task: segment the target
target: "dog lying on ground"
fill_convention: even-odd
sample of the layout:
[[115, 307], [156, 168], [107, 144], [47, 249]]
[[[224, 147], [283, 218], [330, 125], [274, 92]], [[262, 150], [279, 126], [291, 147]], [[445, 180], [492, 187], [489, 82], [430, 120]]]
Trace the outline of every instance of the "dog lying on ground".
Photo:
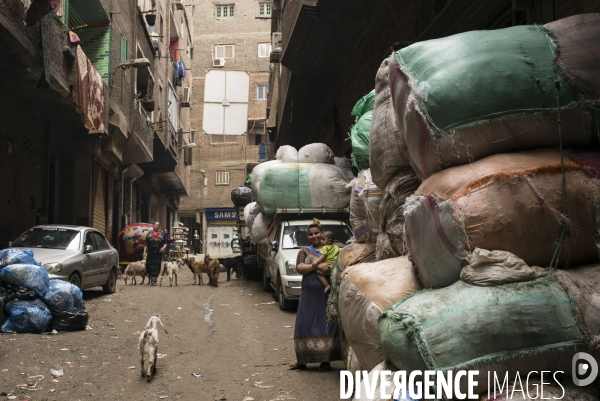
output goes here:
[[210, 258], [210, 254], [205, 254], [204, 265], [208, 271], [209, 281], [209, 285], [216, 287], [218, 287], [218, 279], [220, 272], [220, 264], [218, 258]]
[[161, 266], [160, 281], [159, 286], [162, 286], [163, 277], [168, 275], [170, 286], [173, 286], [173, 280], [177, 287], [177, 274], [179, 267], [180, 262], [170, 261], [163, 261]]
[[187, 264], [188, 268], [192, 271], [194, 280], [193, 285], [197, 284], [196, 283], [196, 276], [198, 276], [198, 285], [203, 285], [202, 273], [206, 273], [210, 279], [210, 273], [208, 269], [205, 265], [204, 261], [200, 261], [196, 262], [194, 257], [190, 257], [187, 260]]
[[242, 278], [243, 271], [242, 267], [243, 263], [243, 256], [238, 256], [231, 258], [219, 258], [219, 263], [223, 265], [226, 269], [227, 275], [227, 281], [230, 281], [231, 271], [235, 272], [237, 279]]
[[[141, 276], [142, 280], [141, 285], [143, 285], [145, 280], [148, 275], [146, 271], [146, 266], [145, 261], [141, 261], [137, 262], [133, 262], [128, 265], [123, 274], [123, 278], [126, 285], [128, 277], [131, 277], [131, 285], [137, 285], [135, 276]], [[150, 279], [148, 279], [148, 284], [150, 283]]]
[[[144, 330], [141, 334], [139, 340], [139, 345], [141, 368], [141, 376], [147, 378], [147, 382], [151, 381], [152, 374], [156, 372], [156, 363], [159, 340], [157, 326], [158, 322], [161, 326], [167, 335], [168, 333], [159, 317], [157, 315], [153, 315], [149, 320]], [[147, 370], [144, 369], [144, 364], [146, 357], [148, 364]]]

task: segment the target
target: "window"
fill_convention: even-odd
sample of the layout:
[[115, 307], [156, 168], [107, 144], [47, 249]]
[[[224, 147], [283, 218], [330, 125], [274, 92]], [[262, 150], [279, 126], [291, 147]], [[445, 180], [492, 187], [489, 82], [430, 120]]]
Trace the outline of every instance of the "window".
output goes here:
[[216, 172], [216, 185], [229, 185], [229, 181], [230, 173], [228, 172]]
[[122, 63], [126, 61], [127, 60], [128, 50], [128, 40], [121, 36], [120, 45], [120, 63]]
[[271, 14], [271, 6], [269, 2], [263, 2], [259, 3], [259, 14], [262, 16], [270, 16]]
[[259, 43], [258, 46], [258, 57], [261, 58], [267, 58], [270, 56], [271, 50], [272, 48], [270, 43]]
[[234, 45], [216, 45], [215, 48], [215, 59], [230, 59], [234, 58]]
[[228, 143], [231, 144], [236, 144], [238, 143], [236, 135], [216, 135], [212, 134], [214, 135], [210, 135], [210, 141], [211, 145], [218, 144]]
[[268, 85], [266, 84], [258, 84], [257, 87], [257, 91], [256, 100], [267, 100]]
[[222, 19], [233, 18], [234, 16], [234, 4], [219, 4], [215, 5], [215, 18], [218, 19]]

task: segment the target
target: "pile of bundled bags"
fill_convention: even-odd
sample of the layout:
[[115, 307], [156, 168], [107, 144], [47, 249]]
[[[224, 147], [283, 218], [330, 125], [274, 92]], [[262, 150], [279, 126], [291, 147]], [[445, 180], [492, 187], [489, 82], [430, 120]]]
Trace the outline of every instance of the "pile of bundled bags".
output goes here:
[[7, 333], [41, 333], [54, 330], [59, 331], [68, 331], [85, 330], [88, 320], [88, 315], [85, 309], [82, 293], [79, 288], [68, 282], [57, 280], [50, 281], [47, 271], [34, 259], [32, 250], [21, 248], [10, 248], [0, 251], [0, 331]]
[[274, 223], [267, 217], [281, 210], [302, 208], [306, 209], [315, 208], [342, 209], [348, 207], [350, 200], [350, 189], [348, 185], [353, 176], [349, 159], [335, 157], [332, 151], [327, 145], [320, 143], [314, 143], [305, 146], [298, 150], [291, 146], [286, 145], [279, 148], [276, 155], [276, 160], [261, 163], [253, 169], [251, 185], [252, 198], [256, 201], [246, 204], [244, 211], [244, 218], [247, 226], [251, 231], [251, 239], [254, 244], [258, 243], [266, 239], [271, 228]]
[[[352, 370], [425, 370], [454, 371], [466, 369], [480, 370], [478, 392], [488, 392], [487, 371], [495, 371], [498, 377], [544, 370], [571, 372], [572, 355], [583, 350], [599, 360], [600, 318], [600, 239], [600, 150], [596, 148], [599, 134], [600, 86], [599, 46], [600, 14], [578, 15], [541, 26], [520, 26], [492, 31], [476, 31], [413, 44], [392, 54], [382, 64], [376, 76], [368, 164], [353, 182], [350, 212], [357, 243], [343, 249], [332, 274], [333, 290], [327, 313], [341, 324], [348, 350], [347, 367]], [[579, 400], [582, 390], [567, 386], [564, 400]]]

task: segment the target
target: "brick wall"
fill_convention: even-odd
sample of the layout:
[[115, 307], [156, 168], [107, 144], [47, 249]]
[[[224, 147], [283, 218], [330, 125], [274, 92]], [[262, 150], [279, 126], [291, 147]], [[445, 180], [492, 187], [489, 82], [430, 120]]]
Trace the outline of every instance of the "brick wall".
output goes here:
[[106, 84], [109, 85], [110, 65], [110, 61], [111, 29], [108, 27], [101, 27], [97, 28], [87, 28], [76, 31], [81, 41], [80, 44], [82, 48], [98, 72], [103, 78]]
[[[195, 215], [196, 211], [212, 207], [231, 207], [230, 194], [232, 189], [244, 183], [246, 173], [247, 163], [255, 163], [258, 159], [258, 148], [255, 144], [255, 136], [259, 135], [264, 142], [263, 128], [260, 119], [266, 117], [266, 101], [256, 100], [257, 84], [268, 83], [270, 66], [269, 58], [258, 58], [258, 43], [270, 43], [270, 20], [255, 19], [259, 14], [259, 0], [237, 0], [235, 4], [235, 17], [231, 19], [215, 20], [215, 4], [211, 2], [198, 2], [194, 7], [194, 56], [192, 67], [194, 73], [193, 84], [192, 108], [189, 117], [191, 126], [196, 129], [196, 142], [198, 146], [193, 149], [193, 164], [189, 168], [190, 178], [190, 197], [181, 199], [180, 214]], [[236, 137], [234, 143], [215, 143], [202, 130], [205, 75], [212, 68], [214, 56], [214, 45], [234, 44], [234, 58], [225, 60], [225, 69], [244, 70], [250, 74], [248, 118], [248, 129], [253, 131], [247, 135]], [[215, 183], [217, 171], [228, 171], [230, 175], [230, 185], [218, 187]], [[206, 183], [203, 175], [199, 170], [205, 170]]]

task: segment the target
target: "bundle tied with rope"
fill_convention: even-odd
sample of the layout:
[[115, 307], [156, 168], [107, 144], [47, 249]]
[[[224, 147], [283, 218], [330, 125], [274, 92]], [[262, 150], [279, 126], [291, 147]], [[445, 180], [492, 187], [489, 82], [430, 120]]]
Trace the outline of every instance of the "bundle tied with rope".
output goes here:
[[[597, 119], [600, 88], [599, 69], [595, 60], [600, 56], [598, 28], [600, 24], [600, 14], [571, 17], [542, 26], [520, 26], [490, 31], [471, 31], [443, 38], [416, 43], [394, 53], [394, 60], [390, 65], [389, 79], [397, 125], [406, 145], [411, 163], [420, 178], [424, 179], [444, 169], [469, 163], [494, 154], [561, 145], [568, 147], [584, 146], [590, 143]], [[562, 123], [570, 128], [567, 133], [558, 134], [558, 106]]]

